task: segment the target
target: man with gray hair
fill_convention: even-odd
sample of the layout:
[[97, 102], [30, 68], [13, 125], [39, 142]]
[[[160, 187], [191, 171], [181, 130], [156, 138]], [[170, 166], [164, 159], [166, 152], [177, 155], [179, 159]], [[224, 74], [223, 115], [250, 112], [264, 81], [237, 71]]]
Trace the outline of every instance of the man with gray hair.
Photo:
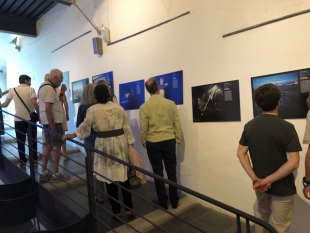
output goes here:
[[[61, 87], [61, 91], [60, 96], [57, 95], [56, 88], [59, 87], [63, 80], [63, 75], [61, 71], [57, 69], [54, 69], [50, 71], [48, 80], [43, 82], [39, 88], [38, 93], [39, 101], [40, 121], [44, 128], [44, 143], [42, 161], [42, 173], [40, 177], [40, 183], [51, 179], [51, 182], [57, 182], [68, 181], [71, 177], [63, 175], [59, 171], [60, 149], [63, 142], [61, 138], [54, 134], [49, 132], [51, 131], [63, 135], [64, 133], [62, 122], [63, 122], [63, 112], [62, 108], [61, 99], [64, 94], [66, 89], [64, 84]], [[53, 164], [53, 175], [47, 169], [48, 158], [51, 152]]]

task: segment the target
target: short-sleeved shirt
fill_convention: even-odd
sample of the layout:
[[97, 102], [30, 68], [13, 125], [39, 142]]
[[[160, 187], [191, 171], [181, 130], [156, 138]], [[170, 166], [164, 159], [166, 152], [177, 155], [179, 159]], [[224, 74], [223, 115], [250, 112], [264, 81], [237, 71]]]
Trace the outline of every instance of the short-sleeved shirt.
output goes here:
[[38, 91], [39, 103], [39, 107], [41, 124], [45, 125], [49, 123], [46, 116], [45, 105], [45, 103], [51, 103], [52, 105], [52, 112], [55, 124], [56, 123], [62, 123], [63, 121], [63, 110], [61, 101], [60, 101], [55, 89], [56, 87], [48, 80], [41, 84]]
[[[15, 115], [30, 121], [30, 113], [34, 111], [34, 107], [31, 102], [31, 99], [37, 99], [37, 97], [34, 89], [29, 86], [25, 84], [18, 85], [20, 86], [15, 87], [16, 93], [13, 88], [12, 87], [8, 93], [7, 98], [12, 100], [13, 98], [15, 105]], [[21, 98], [27, 107], [28, 107], [29, 111], [27, 109], [24, 105], [20, 99]], [[21, 119], [15, 118], [14, 117], [14, 121], [22, 121]], [[16, 94], [17, 91], [18, 95]], [[19, 94], [20, 98], [18, 96]]]
[[[258, 178], [264, 178], [278, 170], [287, 160], [286, 152], [298, 152], [302, 150], [297, 133], [293, 124], [290, 123], [275, 115], [265, 114], [261, 114], [246, 124], [240, 140], [239, 145], [248, 146], [251, 159], [254, 171]], [[293, 173], [275, 182], [271, 185], [271, 189], [265, 192], [276, 196], [286, 196], [296, 194], [296, 190]]]

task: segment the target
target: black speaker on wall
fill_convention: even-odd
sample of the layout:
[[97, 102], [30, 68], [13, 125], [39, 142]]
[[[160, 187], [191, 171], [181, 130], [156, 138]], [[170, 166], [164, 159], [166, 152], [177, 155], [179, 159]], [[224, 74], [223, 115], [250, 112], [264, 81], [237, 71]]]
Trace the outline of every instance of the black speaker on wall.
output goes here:
[[102, 39], [100, 37], [96, 37], [92, 39], [93, 44], [93, 48], [94, 54], [103, 54], [103, 52]]

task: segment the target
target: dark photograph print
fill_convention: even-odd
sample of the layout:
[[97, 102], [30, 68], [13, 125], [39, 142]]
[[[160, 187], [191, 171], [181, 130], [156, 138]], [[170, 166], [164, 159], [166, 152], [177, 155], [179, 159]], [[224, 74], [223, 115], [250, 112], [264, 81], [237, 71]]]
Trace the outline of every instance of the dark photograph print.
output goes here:
[[240, 112], [239, 82], [237, 79], [233, 81], [223, 82], [219, 83], [211, 84], [200, 86], [192, 87], [192, 98], [193, 118], [193, 122], [212, 122], [235, 121], [241, 121]]
[[307, 97], [309, 96], [310, 88], [310, 69], [302, 69], [288, 72], [280, 73], [255, 77], [251, 78], [252, 90], [253, 107], [253, 111], [254, 117], [261, 114], [262, 110], [256, 105], [254, 97], [255, 92], [257, 88], [265, 84], [271, 83], [277, 85], [281, 91], [281, 95], [279, 111], [279, 116], [284, 119], [292, 119], [305, 118], [307, 114], [308, 108], [306, 104]]

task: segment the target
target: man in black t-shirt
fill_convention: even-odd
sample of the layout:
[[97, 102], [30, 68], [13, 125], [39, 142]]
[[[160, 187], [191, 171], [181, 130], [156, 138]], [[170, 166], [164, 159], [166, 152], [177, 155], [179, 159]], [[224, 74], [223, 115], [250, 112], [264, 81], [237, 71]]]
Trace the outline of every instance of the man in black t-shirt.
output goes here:
[[[257, 89], [255, 93], [255, 102], [264, 112], [259, 115], [244, 126], [244, 130], [240, 139], [237, 154], [241, 164], [252, 180], [253, 185], [257, 198], [258, 207], [255, 216], [269, 223], [269, 220], [278, 233], [288, 233], [290, 228], [294, 204], [294, 194], [296, 194], [296, 189], [294, 181], [293, 171], [299, 167], [299, 153], [302, 149], [294, 126], [290, 123], [278, 117], [278, 109], [280, 105], [281, 91], [275, 84], [265, 84]], [[264, 229], [256, 224], [255, 229], [255, 233], [265, 233]]]

